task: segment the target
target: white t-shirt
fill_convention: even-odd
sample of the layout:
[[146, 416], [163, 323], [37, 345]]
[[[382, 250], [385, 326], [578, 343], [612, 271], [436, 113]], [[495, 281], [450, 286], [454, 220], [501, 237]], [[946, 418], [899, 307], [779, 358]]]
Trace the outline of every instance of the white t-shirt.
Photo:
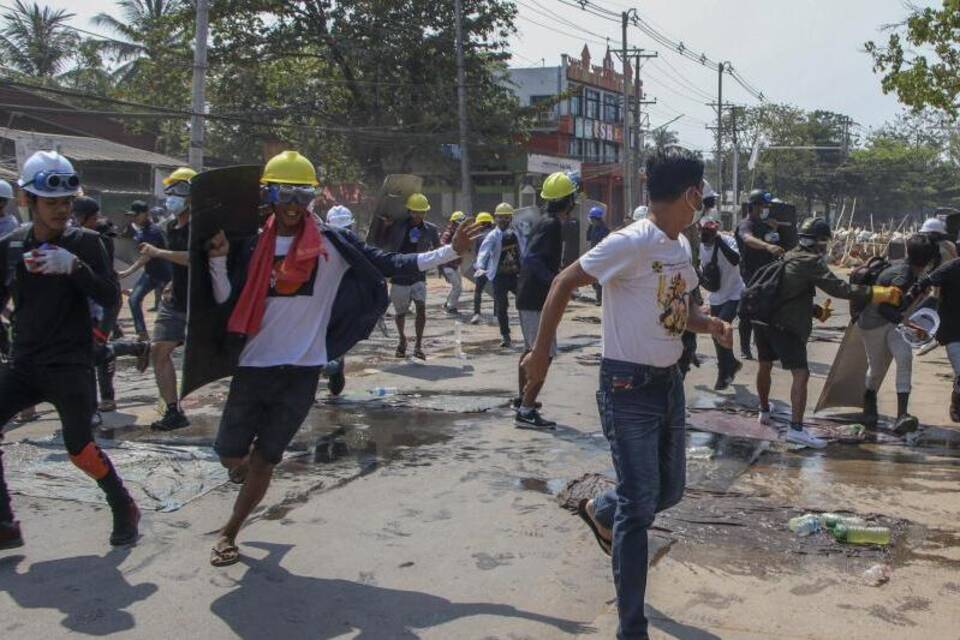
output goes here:
[[651, 221], [644, 219], [609, 235], [599, 244], [580, 258], [580, 264], [584, 271], [599, 281], [604, 287], [602, 305], [602, 351], [605, 358], [658, 367], [675, 365], [683, 351], [681, 337], [687, 325], [690, 292], [697, 286], [697, 276], [692, 264], [690, 244], [682, 234], [673, 241]]
[[[744, 288], [744, 284], [739, 267], [730, 263], [722, 250], [716, 260], [721, 274], [721, 282], [719, 291], [708, 293], [708, 304], [713, 305], [720, 305], [733, 300], [739, 300]], [[700, 256], [701, 270], [713, 259], [714, 253], [720, 250], [716, 244], [711, 249], [701, 244]], [[730, 236], [719, 233], [717, 241], [722, 241], [735, 253], [739, 254], [735, 240]]]
[[[294, 292], [283, 293], [276, 290], [273, 275], [268, 292], [264, 316], [259, 331], [247, 340], [239, 360], [240, 367], [266, 367], [282, 365], [321, 366], [327, 363], [326, 343], [327, 331], [335, 298], [343, 276], [350, 266], [331, 242], [324, 242], [328, 258], [319, 257], [311, 278]], [[275, 268], [287, 253], [294, 240], [294, 236], [277, 236], [275, 246]]]

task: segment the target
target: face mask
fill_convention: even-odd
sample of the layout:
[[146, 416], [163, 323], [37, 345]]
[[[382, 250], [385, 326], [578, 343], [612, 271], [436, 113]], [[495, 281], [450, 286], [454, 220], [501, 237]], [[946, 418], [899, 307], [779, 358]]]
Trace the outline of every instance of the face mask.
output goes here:
[[178, 215], [186, 209], [186, 198], [181, 196], [168, 196], [165, 201], [166, 209], [173, 215]]
[[761, 210], [760, 217], [761, 220], [766, 220], [769, 218], [770, 214], [770, 209], [766, 208], [765, 208]]
[[684, 195], [687, 206], [691, 207], [694, 216], [688, 226], [697, 225], [704, 214], [703, 199], [702, 193], [696, 192], [699, 197], [699, 204], [695, 206], [688, 200], [686, 195]]
[[29, 207], [25, 206], [18, 206], [18, 212], [21, 222], [25, 222], [31, 219]]

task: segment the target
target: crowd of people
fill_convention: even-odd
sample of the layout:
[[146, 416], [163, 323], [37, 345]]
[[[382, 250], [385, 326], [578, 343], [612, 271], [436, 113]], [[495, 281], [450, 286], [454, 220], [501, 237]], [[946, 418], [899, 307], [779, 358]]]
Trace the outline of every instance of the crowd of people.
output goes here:
[[[544, 212], [528, 235], [513, 224], [514, 208], [504, 201], [491, 213], [452, 212], [442, 230], [426, 219], [432, 205], [422, 193], [407, 197], [404, 216], [383, 218], [377, 238], [360, 239], [352, 211], [338, 204], [321, 216], [313, 212], [318, 186], [316, 166], [296, 151], [286, 151], [267, 161], [261, 176], [261, 203], [268, 214], [258, 233], [232, 245], [222, 230], [205, 241], [211, 301], [230, 310], [223, 331], [243, 338], [213, 449], [241, 490], [210, 554], [214, 567], [239, 561], [238, 532], [265, 495], [277, 464], [311, 409], [322, 375], [335, 395], [344, 390], [345, 354], [377, 328], [392, 305], [398, 336], [395, 357], [426, 360], [427, 272], [438, 272], [450, 286], [442, 306], [447, 315], [460, 317], [464, 272], [474, 280], [472, 324], [480, 323], [483, 291], [490, 290], [502, 349], [513, 347], [509, 302], [512, 293], [523, 342], [512, 404], [518, 429], [551, 430], [557, 424], [543, 415], [539, 396], [557, 352], [557, 331], [566, 308], [581, 287], [591, 286], [601, 310], [602, 350], [597, 406], [617, 477], [616, 489], [580, 505], [578, 512], [612, 562], [623, 639], [647, 637], [643, 607], [647, 564], [647, 532], [657, 513], [681, 500], [685, 484], [685, 363], [697, 363], [695, 332], [710, 335], [716, 352], [716, 391], [727, 390], [756, 350], [758, 415], [764, 425], [783, 423], [785, 440], [818, 449], [827, 444], [804, 427], [809, 372], [807, 346], [814, 320], [827, 321], [832, 303], [815, 304], [816, 290], [851, 302], [868, 361], [862, 410], [869, 429], [878, 429], [877, 397], [888, 363], [895, 360], [898, 409], [893, 431], [901, 435], [919, 427], [908, 411], [914, 345], [934, 338], [945, 345], [956, 374], [950, 417], [960, 422], [960, 267], [945, 228], [932, 223], [907, 240], [906, 260], [862, 269], [847, 281], [832, 272], [826, 260], [832, 227], [822, 218], [808, 218], [799, 226], [797, 246], [787, 247], [768, 192], [753, 191], [733, 235], [721, 231], [714, 194], [699, 157], [676, 147], [652, 155], [646, 167], [649, 202], [625, 227], [611, 231], [600, 206], [588, 211], [587, 252], [566, 262], [564, 234], [579, 205], [581, 186], [577, 177], [559, 171], [544, 179], [540, 193]], [[69, 459], [99, 484], [113, 513], [112, 545], [131, 544], [138, 538], [139, 511], [106, 453], [94, 441], [98, 413], [117, 409], [113, 380], [116, 358], [134, 358], [141, 373], [152, 365], [164, 413], [150, 428], [166, 432], [190, 425], [179, 401], [173, 354], [187, 339], [192, 169], [179, 168], [164, 179], [166, 221], [160, 222], [145, 202], [133, 202], [127, 213], [140, 258], [119, 273], [114, 266], [115, 226], [102, 216], [97, 201], [82, 195], [82, 185], [69, 160], [55, 152], [38, 152], [24, 164], [19, 184], [30, 222], [22, 225], [0, 218], [0, 301], [12, 303], [12, 338], [3, 344], [4, 363], [0, 370], [0, 425], [40, 402], [50, 402], [58, 413]], [[24, 544], [4, 479], [0, 450], [0, 549]], [[790, 419], [776, 420], [770, 399], [774, 362], [791, 373]], [[127, 300], [137, 339], [116, 336], [121, 300], [120, 280], [141, 272]], [[937, 335], [911, 321], [918, 307], [939, 310]], [[151, 292], [160, 297], [152, 330], [148, 330], [142, 306]], [[0, 181], [0, 213], [14, 194], [11, 185]], [[734, 323], [739, 325], [739, 360], [733, 345]], [[406, 320], [413, 308], [413, 336]]]

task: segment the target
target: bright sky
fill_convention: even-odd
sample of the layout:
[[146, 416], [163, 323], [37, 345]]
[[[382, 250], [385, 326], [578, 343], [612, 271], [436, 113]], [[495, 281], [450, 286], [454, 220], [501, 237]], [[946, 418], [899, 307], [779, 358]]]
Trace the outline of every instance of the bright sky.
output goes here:
[[[617, 12], [636, 6], [642, 18], [675, 41], [683, 41], [689, 49], [705, 53], [714, 60], [728, 60], [749, 81], [773, 101], [791, 103], [807, 109], [821, 108], [848, 114], [866, 130], [893, 117], [901, 110], [894, 96], [884, 96], [863, 45], [868, 40], [886, 41], [881, 26], [902, 21], [906, 14], [903, 0], [642, 0], [595, 0], [595, 5]], [[712, 135], [703, 125], [715, 121], [714, 111], [703, 103], [716, 99], [717, 74], [656, 44], [632, 26], [627, 33], [631, 45], [660, 52], [660, 59], [649, 61], [643, 70], [646, 92], [659, 103], [649, 108], [653, 127], [684, 114], [671, 128], [678, 131], [684, 144], [699, 149], [712, 149]], [[562, 52], [577, 56], [585, 43], [589, 45], [595, 61], [602, 57], [606, 36], [614, 47], [620, 47], [621, 25], [589, 15], [558, 0], [517, 0], [521, 18], [516, 22], [520, 32], [513, 40], [513, 66], [558, 65]], [[89, 19], [98, 12], [117, 12], [112, 0], [48, 0], [46, 4], [76, 12], [75, 26], [95, 30]], [[729, 78], [725, 76], [724, 99], [748, 105], [756, 103]], [[921, 0], [920, 5], [940, 4], [934, 0]]]

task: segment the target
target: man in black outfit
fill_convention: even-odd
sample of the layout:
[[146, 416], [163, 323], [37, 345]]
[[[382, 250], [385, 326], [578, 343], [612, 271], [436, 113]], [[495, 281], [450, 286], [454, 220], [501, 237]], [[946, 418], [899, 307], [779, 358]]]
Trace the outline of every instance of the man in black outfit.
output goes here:
[[[735, 237], [742, 260], [740, 264], [743, 281], [749, 283], [754, 274], [762, 267], [783, 255], [786, 251], [778, 244], [779, 236], [775, 222], [770, 220], [770, 205], [773, 200], [771, 194], [755, 188], [748, 196], [748, 215], [737, 227]], [[752, 326], [750, 322], [740, 321], [739, 331], [742, 359], [752, 360], [751, 346]]]
[[[94, 443], [91, 424], [96, 408], [96, 391], [93, 364], [93, 325], [89, 308], [90, 301], [108, 309], [118, 304], [119, 288], [98, 233], [68, 226], [72, 201], [79, 189], [79, 179], [68, 160], [56, 153], [40, 151], [26, 161], [19, 184], [26, 192], [32, 221], [0, 240], [0, 298], [12, 295], [14, 336], [10, 362], [0, 368], [0, 424], [4, 424], [20, 411], [45, 401], [53, 404], [61, 419], [63, 440], [72, 463], [96, 481], [105, 494], [115, 519], [109, 543], [116, 545], [132, 544], [138, 537], [139, 511], [106, 454]], [[23, 545], [19, 524], [14, 520], [0, 456], [0, 549]]]

